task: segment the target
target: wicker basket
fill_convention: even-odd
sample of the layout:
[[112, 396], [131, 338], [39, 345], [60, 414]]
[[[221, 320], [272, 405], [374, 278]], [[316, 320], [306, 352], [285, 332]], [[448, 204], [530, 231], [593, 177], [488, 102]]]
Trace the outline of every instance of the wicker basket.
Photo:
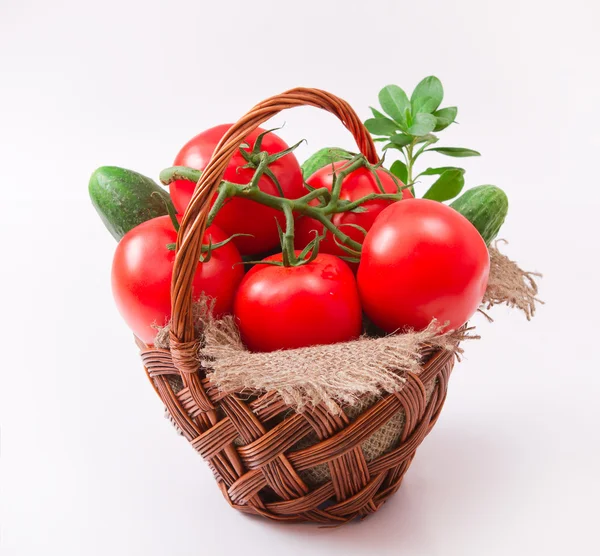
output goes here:
[[[258, 392], [249, 398], [247, 393], [220, 393], [210, 383], [199, 365], [197, 356], [199, 341], [195, 336], [192, 318], [192, 277], [201, 252], [201, 242], [211, 201], [229, 161], [249, 133], [266, 120], [285, 109], [305, 105], [321, 108], [335, 114], [353, 135], [360, 150], [372, 164], [379, 160], [371, 138], [356, 114], [346, 102], [322, 90], [297, 88], [268, 99], [254, 107], [226, 133], [199, 181], [180, 227], [172, 286], [171, 351], [148, 347], [138, 342], [145, 368], [152, 384], [172, 419], [193, 447], [209, 464], [225, 498], [235, 509], [281, 521], [307, 521], [325, 524], [339, 524], [376, 511], [398, 489], [418, 446], [434, 425], [445, 399], [448, 381], [455, 359], [452, 352], [423, 346], [423, 365], [420, 374], [408, 374], [405, 386], [399, 393], [386, 395], [358, 411], [354, 408], [344, 408], [335, 416], [322, 407], [298, 412], [286, 405], [275, 392]], [[364, 444], [385, 427], [396, 427], [396, 441], [375, 457], [367, 457]], [[307, 479], [313, 469], [325, 469], [326, 480], [315, 482]]]

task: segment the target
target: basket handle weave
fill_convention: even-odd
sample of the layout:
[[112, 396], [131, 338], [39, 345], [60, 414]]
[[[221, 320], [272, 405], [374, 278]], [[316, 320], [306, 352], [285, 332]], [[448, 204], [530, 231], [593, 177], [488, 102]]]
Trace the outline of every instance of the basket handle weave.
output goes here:
[[198, 366], [195, 335], [192, 316], [192, 282], [201, 253], [202, 241], [212, 199], [218, 188], [228, 164], [247, 136], [261, 124], [283, 110], [299, 106], [313, 106], [333, 113], [353, 135], [360, 151], [370, 163], [377, 163], [378, 157], [372, 138], [357, 115], [347, 102], [325, 91], [311, 88], [295, 88], [281, 94], [273, 96], [258, 104], [229, 129], [218, 144], [209, 163], [201, 175], [187, 209], [181, 221], [177, 239], [177, 248], [171, 286], [172, 313], [171, 336], [171, 350], [174, 362], [181, 374], [196, 373]]

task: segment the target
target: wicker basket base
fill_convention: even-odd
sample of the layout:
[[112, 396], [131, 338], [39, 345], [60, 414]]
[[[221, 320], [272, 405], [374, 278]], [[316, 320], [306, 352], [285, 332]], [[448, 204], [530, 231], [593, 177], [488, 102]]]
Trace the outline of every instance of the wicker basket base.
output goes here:
[[[142, 358], [150, 380], [181, 432], [209, 464], [223, 494], [232, 507], [245, 513], [256, 514], [275, 520], [293, 522], [308, 521], [323, 524], [338, 524], [373, 513], [398, 489], [419, 445], [434, 425], [445, 400], [448, 380], [456, 359], [451, 351], [425, 352], [422, 373], [408, 375], [406, 385], [400, 392], [386, 395], [371, 405], [365, 404], [358, 415], [349, 408], [334, 416], [321, 406], [302, 413], [293, 411], [273, 392], [251, 398], [235, 394], [219, 394], [206, 379], [197, 381], [198, 389], [186, 387], [176, 392], [172, 379], [179, 376], [168, 350], [142, 349]], [[374, 455], [368, 446], [382, 429], [387, 427], [388, 443]]]

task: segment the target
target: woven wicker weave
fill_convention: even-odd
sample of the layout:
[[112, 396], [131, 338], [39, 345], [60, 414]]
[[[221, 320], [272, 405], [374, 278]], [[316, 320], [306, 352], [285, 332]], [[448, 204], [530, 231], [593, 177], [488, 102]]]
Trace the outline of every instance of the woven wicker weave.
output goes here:
[[[303, 105], [315, 106], [335, 114], [353, 135], [360, 150], [372, 164], [378, 160], [372, 139], [353, 110], [345, 101], [321, 90], [296, 88], [266, 100], [253, 108], [226, 133], [201, 177], [180, 227], [172, 286], [171, 351], [152, 348], [139, 343], [145, 368], [156, 391], [173, 420], [196, 451], [208, 462], [226, 499], [236, 509], [281, 521], [309, 521], [327, 524], [337, 524], [374, 512], [398, 489], [418, 446], [435, 423], [445, 398], [448, 379], [454, 364], [454, 354], [450, 351], [423, 348], [423, 365], [420, 374], [410, 374], [404, 387], [399, 393], [386, 395], [357, 415], [345, 408], [336, 416], [319, 407], [299, 413], [288, 407], [275, 392], [260, 392], [248, 400], [248, 393], [221, 393], [210, 384], [199, 365], [197, 356], [199, 341], [195, 336], [192, 318], [192, 279], [201, 250], [201, 242], [211, 201], [230, 159], [251, 131], [282, 110]], [[361, 446], [394, 417], [398, 427], [398, 441], [378, 457], [367, 459]], [[328, 467], [326, 482], [311, 485], [308, 471]], [[181, 388], [173, 389], [173, 378], [181, 380]]]

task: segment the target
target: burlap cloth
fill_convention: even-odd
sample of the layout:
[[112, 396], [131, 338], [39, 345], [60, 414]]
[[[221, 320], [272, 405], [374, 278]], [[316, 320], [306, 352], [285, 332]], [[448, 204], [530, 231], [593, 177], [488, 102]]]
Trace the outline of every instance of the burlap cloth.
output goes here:
[[[232, 316], [217, 320], [211, 318], [208, 301], [204, 299], [194, 306], [196, 327], [202, 343], [198, 353], [199, 366], [214, 385], [222, 391], [239, 393], [252, 399], [262, 392], [275, 390], [290, 407], [290, 411], [302, 411], [306, 408], [322, 403], [333, 413], [342, 411], [352, 420], [371, 406], [384, 394], [402, 390], [407, 372], [419, 374], [422, 361], [422, 346], [426, 344], [434, 348], [445, 349], [458, 356], [462, 351], [459, 345], [462, 340], [478, 337], [468, 333], [472, 328], [446, 332], [435, 320], [426, 330], [379, 337], [364, 336], [351, 342], [266, 353], [250, 353], [244, 346]], [[494, 246], [490, 246], [490, 275], [483, 303], [488, 308], [501, 303], [520, 309], [530, 319], [535, 311], [537, 287], [534, 277], [539, 274], [523, 271]], [[369, 462], [397, 447], [402, 434], [405, 416], [403, 411], [399, 411], [361, 445], [365, 458]], [[301, 472], [301, 478], [310, 486], [320, 485], [330, 478], [329, 467], [323, 464]], [[169, 348], [169, 326], [159, 329], [156, 341], [156, 347]], [[293, 449], [303, 448], [319, 442], [315, 433], [304, 438]], [[175, 377], [170, 380], [173, 389], [177, 394], [182, 388], [181, 380]], [[435, 387], [436, 378], [425, 385], [428, 401]], [[239, 445], [243, 442], [239, 438], [235, 443]]]

